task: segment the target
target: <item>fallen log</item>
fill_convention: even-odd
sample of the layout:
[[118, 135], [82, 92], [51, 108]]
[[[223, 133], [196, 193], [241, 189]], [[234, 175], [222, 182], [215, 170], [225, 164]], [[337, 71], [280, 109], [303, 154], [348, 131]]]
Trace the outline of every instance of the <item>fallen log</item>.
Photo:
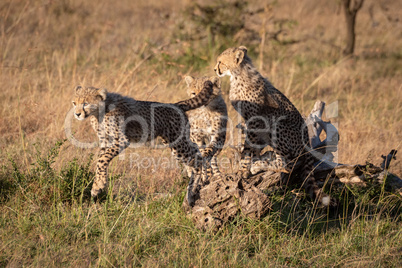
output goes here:
[[[195, 222], [197, 228], [205, 230], [210, 229], [217, 230], [226, 223], [241, 215], [255, 219], [259, 219], [268, 213], [271, 208], [271, 204], [268, 197], [263, 191], [280, 188], [284, 184], [289, 185], [302, 182], [299, 174], [302, 174], [303, 165], [295, 165], [294, 169], [291, 174], [283, 175], [283, 173], [264, 170], [263, 161], [270, 161], [276, 156], [273, 152], [268, 151], [256, 159], [251, 166], [252, 176], [246, 180], [234, 174], [215, 175], [210, 179], [210, 183], [201, 187], [198, 197], [193, 207], [189, 207], [186, 199], [183, 204], [190, 216]], [[365, 187], [369, 183], [387, 184], [394, 191], [402, 195], [402, 179], [388, 172], [391, 160], [395, 158], [397, 151], [393, 150], [386, 156], [381, 156], [384, 160], [380, 167], [367, 163], [363, 165], [346, 165], [333, 162], [334, 154], [337, 150], [339, 135], [335, 126], [329, 122], [322, 121], [325, 102], [317, 101], [311, 113], [305, 120], [309, 130], [310, 144], [313, 154], [317, 159], [314, 176], [319, 186], [327, 184], [350, 184]], [[325, 139], [321, 140], [319, 135], [324, 131], [326, 135]]]
[[225, 223], [234, 219], [237, 215], [241, 214], [243, 216], [255, 219], [259, 219], [268, 213], [271, 208], [271, 204], [269, 198], [259, 189], [253, 185], [247, 182], [239, 176], [233, 175], [225, 175], [221, 176], [213, 176], [214, 180], [200, 190], [200, 195], [199, 199], [195, 201], [195, 206], [191, 209], [192, 215], [191, 215], [196, 224], [197, 228], [204, 229], [210, 229], [217, 230]]
[[366, 163], [365, 165], [348, 165], [333, 163], [324, 163], [324, 165], [319, 165], [315, 172], [315, 177], [321, 187], [324, 183], [331, 184], [345, 184], [356, 185], [365, 187], [369, 183], [375, 183], [381, 185], [385, 183], [394, 192], [396, 192], [402, 195], [402, 179], [388, 171], [391, 159], [396, 159], [396, 150], [392, 150], [387, 156], [383, 156], [384, 160], [380, 167], [374, 165], [370, 163]]

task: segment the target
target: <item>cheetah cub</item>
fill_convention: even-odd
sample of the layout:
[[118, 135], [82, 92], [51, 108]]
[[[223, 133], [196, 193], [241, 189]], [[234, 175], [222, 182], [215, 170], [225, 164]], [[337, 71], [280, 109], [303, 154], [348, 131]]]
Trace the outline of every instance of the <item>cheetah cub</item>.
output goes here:
[[242, 46], [227, 49], [217, 57], [217, 65], [213, 68], [219, 77], [230, 76], [230, 89], [229, 98], [235, 110], [241, 115], [245, 122], [246, 132], [242, 155], [240, 174], [246, 179], [250, 174], [251, 159], [268, 145], [274, 150], [274, 156], [267, 169], [282, 173], [283, 181], [287, 182], [289, 175], [296, 166], [304, 165], [302, 177], [305, 178], [303, 185], [306, 191], [313, 200], [318, 199], [324, 207], [330, 204], [330, 197], [324, 193], [316, 184], [313, 175], [314, 164], [315, 160], [309, 150], [309, 140], [308, 131], [302, 116], [289, 99], [276, 88], [256, 70], [247, 54], [247, 47]]
[[[221, 94], [220, 94], [209, 103], [209, 104], [194, 110], [188, 111], [187, 113], [190, 123], [190, 139], [197, 144], [201, 152], [202, 156], [207, 163], [210, 163], [207, 170], [207, 175], [210, 176], [213, 174], [220, 174], [216, 156], [220, 153], [224, 145], [226, 138], [226, 129], [228, 116], [226, 104]], [[205, 77], [200, 78], [196, 78], [186, 75], [185, 80], [187, 84], [187, 92], [190, 97], [196, 96], [203, 88], [205, 81], [209, 80], [213, 83], [213, 87], [220, 92], [220, 80], [217, 76], [209, 78]]]
[[191, 207], [194, 202], [194, 198], [201, 179], [202, 159], [198, 146], [190, 140], [189, 123], [185, 112], [207, 104], [221, 92], [214, 92], [213, 86], [210, 81], [205, 81], [199, 93], [192, 98], [174, 104], [140, 101], [114, 93], [110, 93], [105, 89], [78, 86], [75, 90], [75, 94], [73, 102], [75, 119], [83, 120], [89, 117], [93, 128], [97, 134], [100, 142], [100, 148], [96, 168], [96, 175], [92, 187], [91, 194], [94, 198], [107, 186], [107, 171], [110, 161], [132, 143], [143, 144], [157, 137], [161, 138], [164, 143], [169, 145], [173, 153], [179, 161], [193, 171], [187, 191], [187, 199]]

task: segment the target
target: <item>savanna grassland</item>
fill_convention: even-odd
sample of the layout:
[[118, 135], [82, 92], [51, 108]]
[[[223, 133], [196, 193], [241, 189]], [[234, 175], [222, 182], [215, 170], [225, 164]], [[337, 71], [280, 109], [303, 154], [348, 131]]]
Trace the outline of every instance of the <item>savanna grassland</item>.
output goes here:
[[[400, 195], [388, 192], [386, 187], [370, 186], [363, 191], [353, 187], [345, 187], [332, 194], [340, 200], [339, 208], [327, 210], [315, 209], [311, 203], [290, 191], [272, 193], [273, 211], [260, 221], [240, 217], [216, 233], [197, 230], [181, 208], [187, 182], [181, 167], [173, 160], [169, 149], [129, 148], [123, 156], [114, 159], [109, 169], [110, 182], [109, 193], [102, 202], [94, 204], [89, 197], [89, 186], [94, 176], [96, 148], [83, 148], [66, 137], [65, 127], [69, 126], [76, 139], [84, 144], [96, 141], [96, 136], [86, 121], [67, 120], [74, 88], [78, 84], [100, 87], [142, 100], [165, 102], [174, 102], [187, 98], [184, 75], [212, 76], [217, 55], [230, 46], [246, 45], [257, 68], [305, 114], [309, 113], [317, 99], [327, 102], [326, 117], [338, 126], [340, 137], [337, 162], [348, 164], [381, 163], [381, 156], [393, 149], [402, 150], [402, 5], [400, 1], [366, 0], [357, 18], [355, 57], [342, 57], [342, 49], [345, 44], [344, 18], [338, 1], [297, 0], [236, 2], [227, 0], [202, 2], [201, 7], [215, 7], [203, 10], [195, 7], [192, 1], [123, 0], [119, 1], [35, 1], [5, 0], [0, 2], [0, 187], [0, 267], [41, 266], [133, 266], [236, 267], [241, 266], [402, 267], [402, 199]], [[236, 151], [228, 145], [237, 145], [236, 132], [230, 124], [227, 145], [220, 156], [221, 169], [227, 172], [237, 171]], [[229, 85], [228, 78], [222, 78], [222, 89], [234, 126], [238, 119], [228, 100]], [[402, 177], [402, 163], [398, 156], [389, 171]]]

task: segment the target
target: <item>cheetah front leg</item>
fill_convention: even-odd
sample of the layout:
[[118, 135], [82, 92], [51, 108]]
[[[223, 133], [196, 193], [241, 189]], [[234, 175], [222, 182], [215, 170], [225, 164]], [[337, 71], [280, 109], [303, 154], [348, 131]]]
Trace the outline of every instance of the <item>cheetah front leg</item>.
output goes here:
[[195, 203], [195, 202], [199, 197], [199, 193], [201, 186], [201, 182], [203, 179], [203, 175], [200, 168], [194, 167], [190, 167], [192, 170], [192, 174], [191, 174], [189, 183], [187, 187], [186, 199], [187, 201], [189, 206], [193, 207]]
[[[211, 162], [210, 167], [211, 165], [213, 175], [221, 175], [221, 173], [219, 169], [219, 166], [216, 155], [214, 155], [211, 160]], [[215, 153], [217, 154], [220, 152]]]
[[245, 139], [242, 152], [241, 153], [240, 169], [237, 173], [237, 175], [239, 175], [243, 178], [248, 178], [251, 174], [250, 170], [253, 157], [254, 157], [260, 154], [261, 149], [259, 148], [260, 146], [259, 140], [257, 135], [254, 133], [250, 131], [246, 131], [245, 135]]
[[102, 191], [106, 188], [108, 177], [107, 170], [110, 163], [114, 157], [115, 157], [123, 150], [129, 146], [120, 146], [118, 143], [116, 146], [116, 144], [111, 147], [106, 149], [104, 153], [98, 158], [96, 172], [96, 176], [93, 183], [91, 191], [91, 197], [95, 197]]
[[129, 146], [129, 142], [128, 138], [124, 134], [122, 128], [111, 124], [110, 126], [111, 130], [110, 132], [114, 134], [110, 137], [113, 138], [112, 146], [107, 148], [101, 148], [98, 159], [97, 164], [96, 171], [96, 175], [92, 187], [91, 192], [91, 196], [94, 197], [98, 196], [100, 192], [101, 192], [105, 189], [107, 184], [108, 178], [107, 170], [110, 163], [114, 157], [115, 157], [126, 148]]
[[216, 174], [217, 175], [221, 174], [219, 170], [219, 167], [218, 162], [216, 157], [221, 151], [224, 145], [226, 138], [226, 134], [222, 135], [215, 135], [211, 137], [211, 140], [207, 147], [202, 151], [201, 152], [202, 156], [206, 162], [207, 164], [207, 168], [209, 177], [211, 177]]
[[209, 180], [217, 170], [219, 173], [219, 171], [215, 155], [219, 149], [223, 147], [223, 145], [220, 145], [220, 141], [213, 136], [207, 147], [204, 139], [206, 139], [205, 134], [201, 133], [200, 135], [193, 135], [202, 157], [202, 184], [208, 184]]
[[205, 162], [201, 155], [199, 150], [195, 144], [192, 146], [184, 146], [181, 148], [185, 148], [186, 153], [182, 154], [179, 152], [183, 149], [178, 149], [177, 154], [185, 157], [180, 159], [187, 167], [191, 172], [190, 180], [187, 189], [186, 199], [190, 207], [194, 206], [195, 202], [198, 198], [199, 194], [199, 190], [204, 183], [205, 177], [203, 173], [203, 166]]
[[98, 137], [99, 142], [99, 146], [100, 148], [98, 152], [98, 159], [104, 154], [107, 148], [106, 141], [106, 134], [104, 128], [103, 129], [103, 124], [99, 124], [98, 119], [94, 116], [92, 116], [90, 121], [92, 126], [96, 133]]
[[194, 206], [195, 202], [199, 197], [199, 191], [202, 186], [206, 183], [205, 170], [205, 159], [203, 159], [197, 147], [193, 147], [195, 148], [190, 148], [189, 153], [190, 151], [189, 157], [190, 161], [186, 161], [188, 168], [192, 170], [189, 183], [187, 189], [186, 199], [190, 207]]
[[[198, 146], [198, 149], [203, 159], [204, 159], [205, 150], [206, 145], [204, 140], [204, 136], [203, 133], [199, 132], [192, 131], [191, 135], [192, 137], [193, 142]], [[191, 179], [191, 177], [194, 171], [194, 169], [192, 166], [188, 165], [187, 166], [188, 175]], [[203, 180], [208, 176], [206, 168], [208, 167], [206, 167], [200, 172], [202, 172]]]

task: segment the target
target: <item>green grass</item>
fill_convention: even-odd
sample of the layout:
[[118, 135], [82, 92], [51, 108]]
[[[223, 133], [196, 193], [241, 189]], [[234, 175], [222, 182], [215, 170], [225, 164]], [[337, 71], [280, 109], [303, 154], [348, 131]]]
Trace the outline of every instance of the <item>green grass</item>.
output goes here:
[[[1, 193], [0, 200], [0, 236], [2, 242], [0, 248], [0, 266], [104, 266], [108, 267], [125, 266], [254, 266], [381, 266], [398, 267], [402, 261], [400, 252], [402, 239], [401, 222], [402, 198], [386, 191], [384, 187], [370, 186], [364, 191], [350, 188], [333, 189], [332, 193], [340, 200], [339, 208], [332, 210], [319, 210], [304, 198], [299, 199], [290, 191], [280, 190], [270, 194], [274, 210], [262, 220], [252, 220], [239, 216], [216, 233], [197, 230], [181, 208], [185, 188], [183, 183], [177, 183], [170, 188], [171, 195], [160, 198], [140, 192], [132, 194], [114, 188], [117, 184], [111, 183], [108, 194], [102, 201], [94, 203], [89, 194], [90, 183], [94, 175], [90, 168], [91, 156], [87, 162], [81, 163], [76, 159], [63, 164], [58, 170], [53, 167], [63, 142], [58, 142], [47, 152], [36, 151], [36, 160], [30, 167], [23, 169], [11, 159], [4, 165], [0, 174]], [[122, 179], [112, 175], [111, 182]]]
[[[181, 177], [180, 168], [164, 168], [154, 165], [149, 168], [140, 168], [131, 162], [130, 153], [138, 154], [138, 160], [170, 158], [171, 151], [146, 148], [127, 149], [126, 157], [113, 160], [109, 169], [110, 189], [98, 204], [90, 199], [89, 192], [94, 175], [96, 150], [78, 148], [65, 139], [64, 122], [76, 84], [101, 87], [138, 99], [171, 103], [187, 98], [184, 75], [212, 76], [217, 55], [229, 47], [244, 45], [258, 70], [289, 98], [304, 115], [309, 114], [317, 98], [329, 104], [336, 102], [339, 115], [329, 119], [338, 126], [340, 135], [338, 161], [347, 164], [364, 164], [367, 160], [377, 165], [391, 149], [400, 150], [402, 127], [402, 83], [400, 23], [396, 20], [401, 9], [399, 1], [380, 1], [373, 4], [372, 15], [367, 4], [358, 14], [355, 58], [342, 60], [341, 52], [345, 42], [343, 13], [338, 11], [338, 1], [303, 1], [285, 0], [269, 2], [249, 0], [247, 6], [234, 1], [197, 1], [208, 9], [201, 12], [192, 1], [92, 1], [71, 0], [59, 1], [17, 1], [8, 0], [0, 2], [0, 77], [2, 86], [0, 100], [0, 267], [41, 266], [134, 266], [251, 267], [255, 266], [340, 267], [402, 267], [401, 196], [390, 193], [385, 185], [370, 185], [363, 189], [348, 187], [326, 189], [339, 199], [339, 208], [327, 211], [315, 209], [312, 203], [301, 197], [298, 189], [281, 190], [268, 193], [273, 203], [273, 211], [261, 220], [251, 220], [240, 217], [216, 233], [199, 231], [181, 209], [187, 182]], [[96, 134], [90, 129], [89, 122], [74, 122], [71, 127], [77, 138], [84, 141], [96, 141]], [[226, 147], [218, 159], [229, 160], [224, 172], [235, 172], [237, 163], [234, 150]], [[229, 78], [222, 78], [222, 91], [234, 126], [238, 117], [229, 100]], [[399, 156], [390, 166], [390, 172], [402, 177], [402, 163]], [[239, 39], [236, 32], [243, 24], [255, 37]], [[283, 31], [276, 41], [270, 35], [279, 28], [283, 22]], [[380, 27], [371, 27], [374, 19]], [[236, 144], [227, 140], [228, 147]], [[228, 136], [236, 133], [229, 129]]]

